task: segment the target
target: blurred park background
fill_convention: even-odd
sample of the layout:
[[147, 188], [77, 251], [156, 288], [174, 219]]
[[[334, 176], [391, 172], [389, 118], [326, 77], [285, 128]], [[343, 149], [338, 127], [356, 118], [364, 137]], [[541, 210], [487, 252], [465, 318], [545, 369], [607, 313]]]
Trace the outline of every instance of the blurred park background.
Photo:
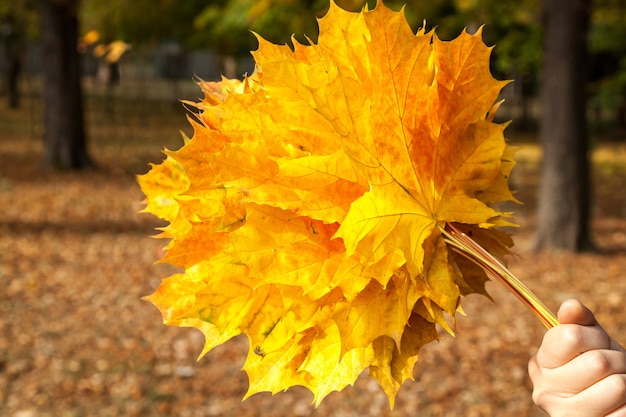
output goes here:
[[[525, 364], [542, 338], [543, 330], [521, 304], [494, 284], [488, 287], [495, 301], [470, 296], [463, 306], [469, 317], [459, 318], [457, 338], [442, 336], [441, 342], [425, 348], [415, 372], [416, 380], [402, 388], [392, 414], [380, 389], [366, 376], [314, 409], [311, 394], [297, 388], [274, 397], [262, 394], [241, 402], [248, 381], [241, 370], [247, 347], [245, 339], [237, 338], [196, 362], [203, 340], [195, 330], [163, 327], [158, 310], [139, 298], [152, 292], [171, 271], [168, 266], [154, 263], [165, 243], [148, 238], [161, 223], [140, 213], [142, 197], [134, 178], [162, 159], [161, 149], [182, 146], [180, 131], [191, 134], [182, 100], [199, 100], [201, 93], [194, 81], [242, 76], [255, 70], [249, 51], [257, 47], [252, 31], [277, 44], [317, 38], [316, 20], [326, 12], [329, 0], [0, 0], [0, 305], [0, 415], [14, 417], [105, 416], [542, 416], [532, 404]], [[520, 227], [514, 234], [519, 258], [511, 260], [511, 267], [554, 311], [566, 297], [576, 296], [595, 310], [606, 327], [624, 342], [626, 327], [626, 190], [626, 3], [622, 0], [386, 0], [385, 5], [404, 12], [412, 28], [435, 28], [440, 39], [453, 39], [465, 28], [472, 33], [484, 24], [484, 42], [494, 46], [492, 68], [495, 78], [515, 80], [504, 89], [500, 119], [513, 121], [506, 131], [511, 143], [521, 146], [510, 184], [525, 205], [513, 207]], [[366, 1], [335, 0], [341, 7], [358, 12]]]

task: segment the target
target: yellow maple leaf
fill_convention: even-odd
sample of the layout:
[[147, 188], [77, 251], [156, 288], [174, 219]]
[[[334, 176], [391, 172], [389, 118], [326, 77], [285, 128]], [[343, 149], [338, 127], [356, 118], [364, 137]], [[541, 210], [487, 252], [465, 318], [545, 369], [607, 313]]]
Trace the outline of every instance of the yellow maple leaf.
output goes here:
[[413, 33], [401, 12], [393, 12], [381, 3], [374, 9], [351, 14], [332, 3], [327, 15], [320, 20], [319, 42], [291, 47], [271, 44], [259, 37], [259, 48], [253, 52], [258, 71], [242, 81], [199, 82], [206, 98], [194, 105], [199, 111], [197, 120], [190, 119], [195, 132], [180, 150], [166, 152], [168, 158], [138, 179], [148, 201], [145, 210], [170, 222], [161, 236], [171, 239], [164, 260], [186, 270], [167, 279], [149, 299], [161, 310], [166, 324], [198, 327], [207, 337], [204, 352], [240, 333], [246, 334], [251, 345], [244, 367], [250, 382], [247, 396], [260, 391], [279, 392], [297, 384], [310, 388], [317, 404], [328, 394], [352, 384], [365, 368], [379, 383], [392, 404], [403, 381], [412, 378], [420, 347], [437, 338], [436, 323], [451, 332], [462, 295], [485, 292], [486, 272], [503, 275], [498, 266], [513, 241], [494, 226], [509, 225], [508, 216], [487, 204], [515, 199], [506, 181], [514, 164], [513, 152], [504, 139], [505, 125], [493, 122], [498, 94], [506, 82], [494, 80], [488, 68], [491, 49], [482, 42], [480, 31], [446, 42], [423, 30]]

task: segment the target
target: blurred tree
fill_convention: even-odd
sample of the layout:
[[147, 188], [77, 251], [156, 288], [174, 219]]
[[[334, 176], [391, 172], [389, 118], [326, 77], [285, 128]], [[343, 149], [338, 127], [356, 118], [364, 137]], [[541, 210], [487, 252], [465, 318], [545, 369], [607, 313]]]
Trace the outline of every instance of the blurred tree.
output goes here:
[[545, 34], [540, 98], [542, 113], [540, 128], [540, 138], [544, 152], [539, 197], [536, 249], [561, 249], [575, 251], [587, 250], [593, 248], [589, 231], [590, 203], [590, 168], [586, 119], [587, 85], [587, 38], [591, 12], [591, 0], [543, 0], [543, 19]]
[[3, 47], [4, 51], [4, 61], [5, 69], [3, 90], [7, 93], [8, 104], [10, 108], [18, 108], [20, 99], [19, 82], [24, 66], [26, 43], [27, 39], [32, 38], [34, 34], [34, 10], [35, 8], [30, 0], [22, 0], [17, 2], [13, 0], [0, 0], [0, 43]]
[[44, 123], [45, 127], [44, 140], [45, 147], [42, 165], [43, 169], [80, 169], [89, 168], [93, 165], [86, 148], [86, 136], [84, 123], [83, 96], [80, 80], [80, 61], [77, 49], [78, 33], [78, 18], [79, 0], [39, 0], [39, 5], [43, 62], [43, 83]]
[[542, 41], [542, 33], [540, 21], [540, 11], [541, 0], [520, 0], [515, 2], [496, 0], [454, 0], [457, 12], [457, 17], [468, 26], [486, 25], [484, 36], [487, 43], [495, 46], [492, 59], [494, 72], [497, 78], [514, 80], [513, 86], [516, 100], [513, 104], [519, 106], [522, 115], [514, 121], [516, 125], [525, 128], [531, 127], [531, 120], [529, 108], [530, 99], [536, 94], [536, 80], [541, 61]]
[[[135, 44], [177, 42], [188, 48], [211, 48], [223, 57], [247, 55], [256, 45], [252, 31], [275, 43], [288, 43], [294, 33], [299, 42], [306, 42], [305, 35], [314, 40], [318, 37], [315, 18], [324, 15], [330, 0], [187, 0], [183, 2], [175, 0], [161, 0], [157, 3], [151, 0], [111, 0], [104, 2], [97, 0], [83, 0], [83, 19], [85, 26], [100, 32], [105, 43], [120, 39]], [[415, 30], [426, 21], [427, 25], [436, 25], [438, 36], [444, 39], [453, 39], [466, 27], [473, 30], [486, 23], [485, 36], [487, 43], [496, 45], [493, 57], [493, 70], [502, 78], [514, 78], [515, 88], [521, 95], [523, 109], [529, 96], [535, 93], [536, 81], [541, 59], [542, 37], [539, 13], [542, 0], [503, 1], [499, 0], [385, 0], [386, 5], [397, 10], [403, 7], [408, 20]], [[606, 56], [610, 56], [610, 65], [613, 70], [606, 76], [601, 71], [596, 86], [596, 102], [605, 107], [618, 108], [623, 101], [622, 87], [626, 82], [625, 46], [624, 39], [626, 27], [622, 23], [626, 17], [626, 3], [622, 0], [595, 0], [591, 31], [592, 39], [592, 51], [603, 57], [601, 67], [607, 68]], [[366, 5], [373, 9], [378, 0], [334, 0], [338, 5], [348, 10], [357, 11]], [[519, 123], [525, 123], [526, 113], [523, 114]]]
[[19, 27], [15, 13], [11, 13], [0, 17], [0, 36], [4, 50], [4, 54], [6, 70], [6, 74], [4, 86], [8, 99], [8, 104], [10, 108], [18, 108], [19, 102], [18, 82], [21, 71], [22, 63], [22, 49], [23, 38], [20, 33]]
[[[210, 2], [194, 20], [194, 26], [197, 30], [196, 42], [206, 45], [217, 51], [223, 56], [238, 56], [246, 54], [255, 47], [256, 42], [250, 32], [258, 33], [265, 39], [278, 44], [290, 43], [292, 36], [300, 43], [308, 43], [308, 39], [316, 42], [318, 31], [316, 19], [324, 15], [329, 8], [329, 0], [229, 0], [217, 2]], [[425, 18], [433, 17], [433, 22], [443, 15], [448, 19], [444, 24], [445, 35], [455, 32], [457, 36], [462, 27], [459, 20], [455, 20], [455, 8], [450, 5], [451, 0], [434, 0], [429, 2], [412, 1], [404, 8], [407, 18], [414, 28], [421, 26]], [[367, 6], [370, 10], [376, 6], [378, 0], [335, 0], [336, 4], [343, 9], [356, 12]], [[385, 5], [396, 10], [402, 9], [406, 2], [402, 0], [386, 0]], [[225, 74], [230, 77], [236, 74]]]
[[194, 20], [194, 27], [197, 31], [196, 42], [200, 42], [217, 52], [224, 59], [223, 71], [225, 76], [232, 78], [238, 75], [233, 63], [232, 57], [246, 55], [254, 48], [256, 43], [251, 32], [259, 33], [263, 38], [276, 43], [287, 43], [292, 35], [298, 33], [297, 39], [301, 42], [306, 42], [305, 34], [311, 36], [316, 32], [315, 21], [315, 13], [309, 8], [314, 2], [295, 0], [230, 0], [222, 2], [212, 2], [201, 10]]
[[214, 3], [224, 3], [219, 0], [160, 0], [156, 2], [152, 0], [109, 0], [105, 2], [100, 0], [82, 0], [81, 16], [83, 25], [90, 30], [97, 30], [100, 35], [102, 42], [107, 43], [119, 39], [134, 44], [154, 44], [167, 41], [178, 41], [190, 47], [195, 35], [192, 23], [194, 19], [203, 8]]
[[590, 33], [591, 73], [591, 104], [597, 115], [597, 121], [602, 122], [610, 117], [622, 128], [626, 127], [626, 42], [623, 41], [626, 37], [626, 3], [622, 0], [595, 0], [592, 16], [592, 23]]

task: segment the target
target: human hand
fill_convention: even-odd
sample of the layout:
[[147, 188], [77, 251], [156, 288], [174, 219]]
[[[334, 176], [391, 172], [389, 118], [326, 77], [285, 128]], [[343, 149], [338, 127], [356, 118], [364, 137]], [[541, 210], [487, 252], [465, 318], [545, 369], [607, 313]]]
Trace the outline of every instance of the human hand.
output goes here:
[[538, 351], [529, 361], [529, 374], [533, 384], [533, 401], [551, 416], [618, 417], [626, 417], [626, 352], [597, 322], [592, 312], [576, 300], [567, 300], [561, 306], [558, 313], [559, 325], [549, 330], [545, 335]]

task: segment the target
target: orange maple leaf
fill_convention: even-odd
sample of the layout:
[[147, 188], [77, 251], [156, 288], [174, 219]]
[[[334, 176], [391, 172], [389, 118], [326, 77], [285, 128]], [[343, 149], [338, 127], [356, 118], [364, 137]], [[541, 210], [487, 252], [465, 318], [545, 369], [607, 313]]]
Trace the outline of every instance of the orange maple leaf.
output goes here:
[[164, 261], [183, 267], [186, 272], [169, 277], [149, 299], [161, 310], [166, 324], [197, 327], [207, 336], [204, 352], [240, 333], [246, 334], [251, 347], [244, 367], [250, 379], [248, 396], [260, 391], [278, 392], [295, 385], [304, 385], [314, 392], [316, 404], [331, 392], [352, 384], [366, 367], [388, 395], [391, 405], [403, 381], [411, 379], [420, 347], [437, 338], [436, 323], [451, 332], [462, 295], [485, 292], [486, 270], [493, 275], [504, 274], [496, 266], [506, 254], [513, 241], [493, 227], [507, 225], [510, 214], [493, 209], [488, 203], [515, 200], [506, 180], [514, 164], [513, 152], [504, 139], [505, 124], [493, 123], [497, 97], [506, 82], [494, 80], [489, 70], [490, 49], [481, 41], [481, 31], [446, 42], [423, 30], [413, 33], [400, 12], [391, 11], [380, 2], [375, 9], [351, 14], [332, 4], [327, 15], [319, 21], [319, 43], [278, 46], [259, 38], [259, 48], [253, 53], [258, 71], [242, 81], [199, 82], [206, 98], [195, 105], [199, 110], [193, 136], [179, 151], [166, 151], [168, 158], [138, 179], [147, 198], [146, 210], [170, 222], [161, 235], [171, 239]]

